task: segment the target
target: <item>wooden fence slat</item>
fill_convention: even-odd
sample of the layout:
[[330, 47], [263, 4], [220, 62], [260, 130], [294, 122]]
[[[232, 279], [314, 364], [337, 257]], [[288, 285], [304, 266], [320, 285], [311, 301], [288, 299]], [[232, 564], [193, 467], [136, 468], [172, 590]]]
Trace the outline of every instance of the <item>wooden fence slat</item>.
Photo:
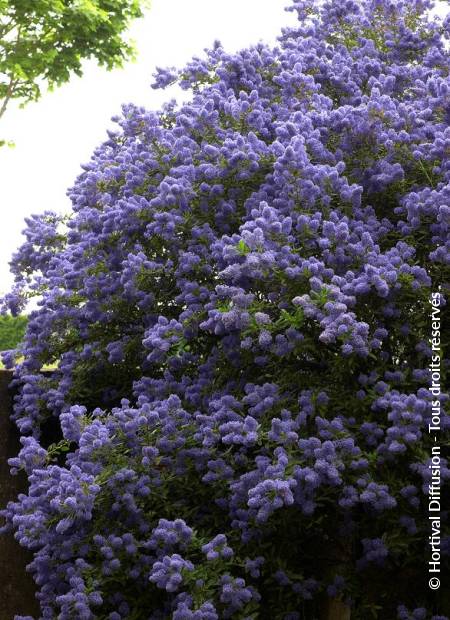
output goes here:
[[[13, 620], [15, 614], [22, 615], [33, 615], [36, 619], [39, 615], [39, 608], [35, 598], [35, 585], [30, 575], [26, 572], [25, 567], [30, 561], [32, 556], [15, 541], [11, 534], [0, 536], [0, 620]], [[14, 423], [10, 420], [12, 401], [11, 394], [8, 387], [12, 379], [12, 372], [0, 370], [0, 508], [4, 508], [9, 500], [14, 500], [20, 492], [26, 492], [26, 479], [24, 475], [10, 476], [7, 459], [17, 455], [20, 445], [18, 432]]]

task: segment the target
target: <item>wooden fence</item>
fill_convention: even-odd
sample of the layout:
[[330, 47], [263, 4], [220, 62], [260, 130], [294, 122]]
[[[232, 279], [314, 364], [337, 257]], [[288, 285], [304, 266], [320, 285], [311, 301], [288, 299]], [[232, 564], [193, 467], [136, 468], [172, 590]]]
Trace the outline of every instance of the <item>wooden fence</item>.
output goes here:
[[[31, 560], [31, 556], [14, 540], [13, 535], [0, 535], [0, 620], [13, 620], [15, 615], [31, 615], [35, 617], [39, 617], [39, 609], [35, 597], [35, 588], [32, 578], [26, 571], [26, 566]], [[26, 480], [25, 475], [11, 476], [9, 470], [7, 459], [17, 455], [20, 446], [17, 429], [10, 419], [12, 404], [12, 396], [8, 387], [12, 379], [10, 371], [0, 370], [0, 508], [4, 508], [9, 500], [14, 500], [20, 492], [26, 491]]]

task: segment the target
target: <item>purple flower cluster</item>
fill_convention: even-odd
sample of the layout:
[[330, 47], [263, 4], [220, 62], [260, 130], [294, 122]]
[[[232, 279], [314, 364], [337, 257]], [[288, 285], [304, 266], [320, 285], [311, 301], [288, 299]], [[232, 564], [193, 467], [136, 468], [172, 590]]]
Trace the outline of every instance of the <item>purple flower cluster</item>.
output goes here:
[[195, 568], [192, 563], [183, 559], [178, 553], [171, 556], [164, 556], [161, 561], [156, 561], [153, 566], [149, 578], [153, 582], [160, 588], [164, 589], [168, 592], [173, 592], [178, 590], [183, 580], [182, 571], [191, 571]]
[[[193, 94], [187, 104], [168, 103], [157, 113], [130, 104], [69, 191], [73, 209], [67, 218], [47, 212], [27, 220], [26, 241], [13, 257], [14, 289], [2, 300], [5, 309], [18, 313], [29, 297], [38, 296], [23, 344], [3, 359], [15, 372], [15, 419], [22, 436], [22, 451], [9, 462], [14, 473], [24, 469], [30, 488], [2, 511], [7, 529], [34, 554], [29, 568], [37, 584], [42, 620], [94, 619], [209, 620], [265, 617], [301, 620], [321, 616], [328, 598], [342, 600], [357, 618], [426, 618], [446, 611], [443, 595], [430, 592], [423, 577], [429, 532], [426, 509], [433, 438], [428, 429], [436, 403], [430, 391], [430, 295], [437, 292], [442, 327], [447, 319], [450, 268], [450, 102], [449, 21], [430, 18], [428, 0], [292, 0], [290, 10], [298, 12], [298, 26], [284, 29], [275, 48], [260, 43], [231, 55], [219, 43], [181, 70], [159, 69], [154, 85], [161, 88], [175, 81]], [[450, 475], [447, 459], [440, 459], [442, 504], [448, 498]], [[450, 429], [449, 398], [440, 390], [441, 431]], [[447, 351], [441, 346], [442, 386], [450, 365]], [[58, 422], [62, 438], [49, 445], [47, 431]], [[442, 543], [442, 572], [449, 565], [449, 545]], [[449, 511], [442, 511], [442, 536], [449, 527]]]
[[205, 553], [208, 560], [215, 560], [221, 558], [226, 559], [230, 559], [234, 554], [232, 548], [227, 545], [227, 537], [223, 534], [219, 534], [206, 544], [202, 546], [203, 553]]

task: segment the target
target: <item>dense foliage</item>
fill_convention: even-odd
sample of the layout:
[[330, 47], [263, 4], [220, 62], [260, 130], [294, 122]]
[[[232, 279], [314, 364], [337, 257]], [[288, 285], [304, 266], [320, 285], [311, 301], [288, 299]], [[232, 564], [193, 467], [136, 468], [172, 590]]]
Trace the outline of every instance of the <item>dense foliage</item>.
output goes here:
[[30, 0], [0, 0], [0, 118], [5, 111], [10, 100], [16, 99], [23, 103], [40, 98], [43, 84], [53, 86], [67, 82], [73, 72], [81, 76], [83, 59], [94, 58], [101, 64], [109, 68], [121, 65], [133, 52], [133, 48], [123, 35], [131, 20], [142, 15], [139, 0]]
[[27, 317], [22, 315], [14, 317], [10, 316], [0, 316], [0, 351], [4, 351], [13, 349], [19, 345], [23, 338], [25, 333], [27, 322]]
[[[31, 489], [3, 512], [21, 544], [35, 552], [31, 568], [37, 583], [43, 619], [307, 619], [317, 619], [331, 601], [351, 606], [352, 619], [441, 619], [450, 606], [444, 585], [437, 593], [428, 589], [429, 526], [427, 508], [431, 450], [429, 373], [430, 297], [434, 292], [445, 325], [450, 257], [450, 66], [445, 44], [450, 21], [427, 18], [427, 0], [330, 0], [323, 2], [296, 0], [290, 8], [298, 12], [299, 27], [284, 30], [275, 49], [262, 44], [230, 55], [217, 43], [203, 59], [196, 58], [182, 70], [160, 70], [155, 85], [162, 87], [176, 80], [194, 95], [189, 103], [152, 112], [130, 105], [70, 191], [74, 212], [65, 219], [50, 213], [29, 220], [26, 242], [12, 261], [18, 284], [4, 302], [16, 313], [30, 294], [42, 294], [39, 307], [31, 315], [15, 378], [20, 388], [14, 415], [22, 434], [23, 451], [10, 464], [27, 471]], [[442, 512], [442, 570], [449, 566], [448, 512]], [[49, 423], [59, 421], [64, 439], [49, 446], [44, 439]], [[448, 496], [449, 468], [441, 458], [442, 503]], [[447, 396], [442, 393], [442, 430], [448, 429]], [[59, 363], [52, 376], [39, 374], [43, 365]], [[448, 371], [448, 360], [442, 359], [442, 386]]]

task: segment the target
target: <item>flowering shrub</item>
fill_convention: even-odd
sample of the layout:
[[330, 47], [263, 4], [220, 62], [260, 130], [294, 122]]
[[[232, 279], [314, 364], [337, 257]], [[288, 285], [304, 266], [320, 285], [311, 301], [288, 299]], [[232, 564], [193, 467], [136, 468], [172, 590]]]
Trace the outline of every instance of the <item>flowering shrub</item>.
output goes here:
[[[449, 57], [444, 44], [450, 23], [427, 18], [427, 0], [330, 0], [323, 3], [296, 0], [290, 8], [299, 14], [299, 27], [284, 30], [274, 50], [262, 44], [228, 55], [219, 44], [181, 70], [159, 70], [155, 84], [162, 87], [176, 80], [193, 94], [192, 101], [178, 107], [172, 101], [158, 113], [126, 105], [117, 130], [96, 152], [70, 192], [74, 212], [65, 219], [50, 213], [29, 220], [25, 243], [13, 259], [16, 287], [4, 301], [16, 313], [30, 294], [42, 295], [38, 309], [31, 314], [23, 348], [6, 356], [7, 364], [24, 355], [15, 372], [18, 389], [14, 417], [23, 436], [23, 449], [10, 465], [27, 471], [30, 489], [3, 512], [20, 543], [35, 553], [30, 567], [38, 586], [43, 619], [137, 619], [214, 620], [218, 618], [312, 620], [322, 614], [331, 598], [351, 607], [352, 619], [439, 618], [450, 606], [447, 592], [430, 592], [427, 581], [429, 526], [427, 504], [432, 439], [428, 431], [432, 396], [428, 388], [430, 295], [435, 292], [444, 319], [450, 259], [450, 96]], [[59, 419], [63, 439], [48, 446], [43, 430]], [[449, 468], [441, 458], [442, 495], [448, 494]], [[449, 540], [443, 533], [441, 567], [448, 566]], [[442, 430], [448, 429], [447, 396], [442, 393]], [[52, 376], [40, 374], [43, 364], [59, 364]], [[448, 528], [448, 512], [442, 512], [442, 529]]]

